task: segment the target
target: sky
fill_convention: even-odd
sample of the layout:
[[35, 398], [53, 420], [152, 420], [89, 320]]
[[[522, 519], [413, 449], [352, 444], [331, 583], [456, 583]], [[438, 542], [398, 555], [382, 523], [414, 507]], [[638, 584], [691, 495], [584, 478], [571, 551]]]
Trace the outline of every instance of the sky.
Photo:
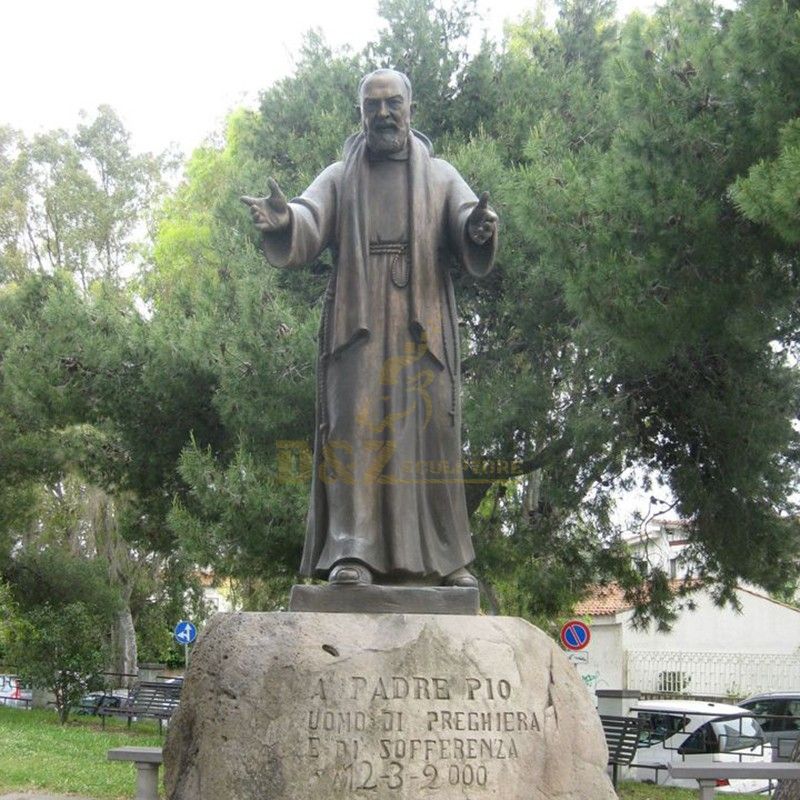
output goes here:
[[[375, 37], [382, 24], [377, 12], [377, 0], [283, 0], [225, 0], [139, 0], [133, 3], [109, 0], [4, 0], [0, 14], [5, 29], [0, 54], [0, 125], [9, 125], [30, 134], [54, 128], [74, 129], [82, 109], [91, 116], [99, 104], [110, 104], [131, 133], [135, 149], [159, 152], [174, 143], [185, 155], [221, 128], [228, 112], [235, 107], [255, 107], [259, 92], [292, 71], [304, 33], [313, 27], [321, 29], [331, 46], [350, 45], [357, 50]], [[534, 7], [535, 0], [478, 0], [478, 8], [490, 37], [499, 38], [504, 20], [515, 20]], [[622, 12], [649, 0], [620, 0]]]

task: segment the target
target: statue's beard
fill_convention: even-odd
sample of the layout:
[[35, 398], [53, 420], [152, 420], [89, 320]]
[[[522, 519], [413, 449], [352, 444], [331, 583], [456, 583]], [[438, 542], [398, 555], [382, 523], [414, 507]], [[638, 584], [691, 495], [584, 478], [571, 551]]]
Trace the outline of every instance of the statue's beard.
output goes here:
[[394, 125], [388, 126], [378, 128], [372, 126], [367, 129], [367, 144], [370, 150], [376, 153], [396, 153], [402, 151], [406, 145], [408, 134], [407, 130], [401, 129]]

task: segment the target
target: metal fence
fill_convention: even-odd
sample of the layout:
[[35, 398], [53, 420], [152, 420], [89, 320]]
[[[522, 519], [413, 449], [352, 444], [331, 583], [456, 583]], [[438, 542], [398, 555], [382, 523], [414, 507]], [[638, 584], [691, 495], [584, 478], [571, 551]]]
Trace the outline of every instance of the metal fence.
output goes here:
[[768, 654], [664, 651], [629, 651], [627, 655], [627, 688], [649, 693], [716, 696], [720, 697], [741, 698], [760, 691], [793, 690], [800, 689], [800, 654]]

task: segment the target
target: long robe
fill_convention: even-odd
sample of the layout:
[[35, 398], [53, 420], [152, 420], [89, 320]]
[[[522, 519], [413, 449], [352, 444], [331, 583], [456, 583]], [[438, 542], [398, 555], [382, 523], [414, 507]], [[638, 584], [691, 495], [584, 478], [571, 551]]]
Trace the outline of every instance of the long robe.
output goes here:
[[347, 141], [343, 160], [325, 169], [301, 196], [289, 202], [291, 225], [287, 231], [264, 235], [263, 246], [268, 260], [277, 267], [308, 265], [328, 246], [334, 254], [334, 268], [324, 301], [318, 364], [317, 420], [312, 488], [301, 574], [325, 577], [337, 562], [356, 559], [371, 568], [377, 582], [436, 582], [474, 559], [466, 509], [461, 466], [458, 330], [450, 268], [454, 258], [473, 275], [483, 276], [492, 268], [497, 238], [479, 247], [467, 237], [466, 222], [478, 200], [455, 169], [444, 160], [433, 158], [429, 141], [415, 132], [404, 155], [373, 159], [361, 134]]

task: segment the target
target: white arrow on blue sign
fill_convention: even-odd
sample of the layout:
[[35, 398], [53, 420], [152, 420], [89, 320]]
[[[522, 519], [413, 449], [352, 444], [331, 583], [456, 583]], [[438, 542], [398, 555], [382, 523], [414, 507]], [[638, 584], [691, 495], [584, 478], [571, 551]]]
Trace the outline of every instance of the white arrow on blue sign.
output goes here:
[[197, 631], [195, 626], [192, 622], [185, 620], [181, 620], [176, 624], [174, 631], [174, 637], [177, 643], [180, 644], [187, 645], [193, 643], [197, 636]]

